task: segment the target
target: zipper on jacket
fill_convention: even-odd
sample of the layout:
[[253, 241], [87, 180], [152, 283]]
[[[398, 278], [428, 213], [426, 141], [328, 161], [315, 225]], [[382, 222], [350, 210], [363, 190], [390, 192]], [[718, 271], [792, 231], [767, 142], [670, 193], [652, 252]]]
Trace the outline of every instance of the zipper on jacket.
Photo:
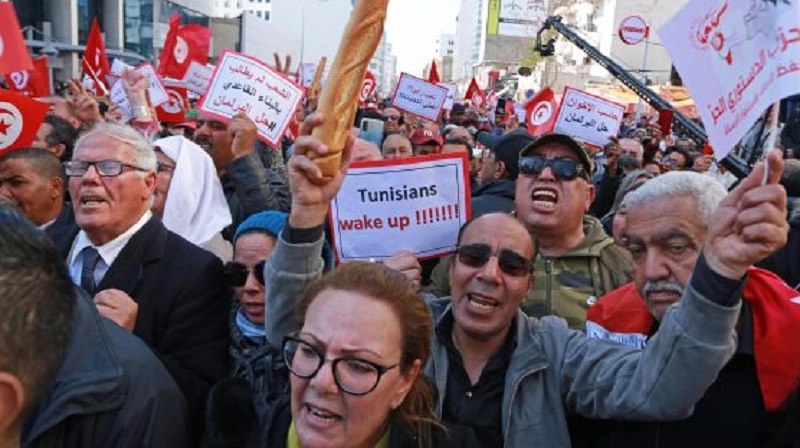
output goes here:
[[553, 259], [545, 259], [546, 285], [546, 290], [545, 311], [544, 316], [553, 315], [554, 313], [554, 307], [552, 289], [552, 277]]

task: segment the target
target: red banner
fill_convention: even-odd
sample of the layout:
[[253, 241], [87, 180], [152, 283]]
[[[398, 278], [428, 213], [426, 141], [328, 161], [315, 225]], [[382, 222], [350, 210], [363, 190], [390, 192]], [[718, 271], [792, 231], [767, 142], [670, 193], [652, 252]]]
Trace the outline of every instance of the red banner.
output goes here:
[[0, 156], [12, 150], [28, 147], [34, 140], [39, 127], [43, 121], [48, 110], [48, 104], [25, 97], [17, 93], [6, 90], [0, 90]]

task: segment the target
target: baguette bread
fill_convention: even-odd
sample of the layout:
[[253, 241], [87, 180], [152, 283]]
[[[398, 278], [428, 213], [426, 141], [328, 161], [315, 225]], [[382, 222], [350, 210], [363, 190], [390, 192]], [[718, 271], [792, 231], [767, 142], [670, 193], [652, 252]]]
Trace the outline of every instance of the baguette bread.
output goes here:
[[326, 83], [320, 96], [318, 109], [325, 117], [324, 123], [313, 130], [311, 134], [327, 145], [331, 152], [323, 157], [316, 157], [315, 153], [308, 154], [321, 169], [324, 179], [332, 179], [340, 168], [341, 155], [354, 120], [363, 79], [369, 63], [381, 39], [388, 6], [388, 0], [358, 0], [355, 6], [345, 29]]

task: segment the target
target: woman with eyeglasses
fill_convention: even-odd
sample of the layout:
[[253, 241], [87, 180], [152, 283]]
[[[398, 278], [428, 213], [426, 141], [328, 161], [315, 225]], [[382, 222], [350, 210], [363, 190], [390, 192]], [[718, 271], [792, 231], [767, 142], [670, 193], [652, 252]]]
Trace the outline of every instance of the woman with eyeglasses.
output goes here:
[[[418, 295], [406, 275], [380, 264], [355, 262], [343, 265], [310, 285], [300, 300], [297, 309], [298, 331], [285, 336], [279, 350], [266, 350], [266, 356], [252, 360], [261, 363], [260, 369], [271, 382], [255, 396], [253, 383], [243, 384], [242, 377], [222, 381], [212, 389], [209, 400], [208, 423], [202, 447], [273, 448], [355, 447], [374, 448], [478, 447], [473, 431], [439, 423], [434, 417], [435, 393], [420, 372], [431, 352], [432, 317], [425, 303]], [[277, 230], [273, 222], [265, 223], [263, 215], [278, 212], [263, 212], [245, 221], [237, 231], [234, 262], [226, 264], [226, 272], [239, 297], [246, 297], [248, 285], [260, 290], [263, 304], [264, 286], [256, 286], [254, 277], [263, 273], [266, 254], [263, 243], [258, 256], [259, 229]], [[237, 311], [237, 328], [243, 331], [239, 315], [249, 320], [247, 307]], [[242, 365], [242, 360], [233, 349], [234, 365]], [[232, 343], [236, 344], [236, 329], [232, 329]]]
[[379, 264], [355, 262], [343, 265], [311, 285], [298, 304], [299, 332], [284, 337], [281, 355], [290, 374], [291, 391], [287, 400], [278, 400], [270, 405], [263, 433], [268, 447], [373, 447], [386, 448], [461, 447], [478, 446], [471, 431], [444, 426], [434, 418], [434, 392], [420, 372], [431, 352], [432, 317], [424, 301], [418, 296], [405, 275]]

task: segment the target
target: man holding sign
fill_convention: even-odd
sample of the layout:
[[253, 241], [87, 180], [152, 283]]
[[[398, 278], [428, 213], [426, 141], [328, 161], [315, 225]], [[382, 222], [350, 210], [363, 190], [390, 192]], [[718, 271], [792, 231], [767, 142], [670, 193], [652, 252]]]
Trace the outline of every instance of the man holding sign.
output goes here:
[[288, 211], [289, 205], [289, 194], [283, 178], [278, 172], [264, 164], [256, 151], [257, 137], [257, 127], [244, 113], [238, 113], [229, 122], [203, 115], [198, 116], [194, 141], [210, 155], [216, 167], [234, 222], [223, 231], [223, 236], [229, 241], [239, 224], [252, 214], [267, 210]]
[[[475, 428], [482, 446], [528, 446], [533, 439], [557, 448], [571, 446], [565, 416], [571, 412], [591, 417], [638, 419], [672, 419], [687, 416], [735, 350], [735, 328], [741, 304], [740, 288], [748, 266], [785, 243], [784, 202], [772, 198], [764, 203], [740, 203], [739, 210], [750, 217], [746, 229], [725, 225], [709, 230], [699, 262], [679, 304], [667, 313], [656, 337], [642, 350], [590, 340], [580, 332], [568, 330], [563, 320], [530, 318], [519, 310], [533, 279], [529, 271], [535, 252], [528, 230], [510, 215], [489, 213], [467, 224], [461, 231], [450, 277], [452, 297], [425, 300], [437, 323], [432, 338], [432, 356], [423, 371], [438, 388], [436, 414], [445, 421]], [[351, 137], [345, 146], [339, 170], [327, 182], [308, 154], [326, 155], [330, 150], [309, 132], [323, 121], [320, 115], [312, 115], [303, 125], [293, 158], [289, 162], [292, 208], [287, 226], [279, 237], [275, 251], [265, 267], [265, 283], [270, 284], [265, 311], [267, 340], [274, 345], [300, 328], [294, 310], [306, 286], [321, 275], [324, 222], [332, 199], [337, 195], [347, 173], [353, 142]], [[771, 185], [764, 189], [751, 180], [743, 188], [755, 194], [775, 195]], [[711, 221], [729, 222], [733, 206], [722, 208]], [[542, 170], [565, 174], [563, 163], [554, 168], [551, 153]], [[755, 227], [770, 229], [769, 237], [750, 232]], [[744, 190], [731, 194], [728, 203], [737, 203]], [[331, 427], [343, 424], [342, 418], [330, 418]], [[776, 183], [780, 168], [769, 178]]]

